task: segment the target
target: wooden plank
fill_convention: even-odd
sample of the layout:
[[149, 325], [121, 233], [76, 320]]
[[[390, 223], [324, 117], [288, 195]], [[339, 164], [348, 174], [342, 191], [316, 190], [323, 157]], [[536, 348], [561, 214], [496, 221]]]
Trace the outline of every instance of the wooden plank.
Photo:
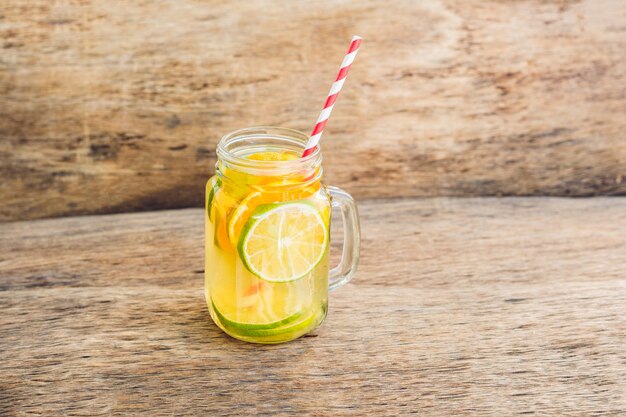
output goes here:
[[622, 137], [626, 125], [626, 38], [623, 25], [626, 3], [618, 0], [484, 2], [477, 0], [380, 1], [281, 2], [279, 6], [260, 0], [233, 2], [208, 1], [144, 2], [121, 0], [112, 5], [99, 1], [64, 2], [5, 0], [0, 7], [0, 139], [0, 220], [27, 219], [75, 214], [201, 206], [203, 185], [214, 166], [216, 143], [223, 134], [238, 128], [256, 125], [279, 125], [309, 131], [351, 34], [359, 33], [366, 39], [324, 139], [326, 173], [331, 183], [347, 187], [359, 198], [423, 196], [552, 195], [578, 196], [626, 193], [626, 143]]
[[202, 210], [184, 210], [8, 223], [0, 226], [0, 414], [5, 415], [314, 415], [481, 415], [620, 416], [626, 414], [626, 266], [626, 198], [567, 199], [547, 198], [491, 199], [436, 199], [375, 201], [361, 204], [363, 235], [362, 265], [353, 283], [331, 294], [329, 318], [314, 334], [288, 344], [264, 347], [242, 343], [223, 335], [210, 320], [202, 295]]

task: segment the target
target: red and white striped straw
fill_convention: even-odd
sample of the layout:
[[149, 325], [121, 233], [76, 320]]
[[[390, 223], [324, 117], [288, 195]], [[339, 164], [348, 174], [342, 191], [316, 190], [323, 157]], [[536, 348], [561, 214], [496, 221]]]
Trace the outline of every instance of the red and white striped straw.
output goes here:
[[330, 89], [326, 101], [314, 127], [303, 153], [301, 157], [305, 157], [310, 154], [316, 149], [321, 137], [325, 126], [332, 111], [333, 107], [342, 88], [350, 68], [358, 52], [362, 39], [360, 36], [353, 36], [348, 50], [344, 58], [335, 80]]

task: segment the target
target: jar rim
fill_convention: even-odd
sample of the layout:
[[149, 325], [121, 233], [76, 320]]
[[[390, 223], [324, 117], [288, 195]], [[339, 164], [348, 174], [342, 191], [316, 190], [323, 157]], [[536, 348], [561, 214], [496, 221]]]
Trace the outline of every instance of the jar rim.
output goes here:
[[282, 171], [274, 173], [289, 172], [296, 170], [309, 169], [318, 167], [321, 163], [322, 156], [319, 144], [313, 152], [305, 157], [286, 161], [275, 161], [253, 160], [247, 158], [235, 152], [231, 148], [243, 145], [245, 147], [248, 142], [256, 140], [284, 140], [293, 146], [304, 151], [309, 136], [302, 132], [297, 130], [283, 127], [265, 126], [256, 126], [236, 130], [224, 135], [218, 143], [216, 151], [218, 159], [218, 163], [222, 161], [240, 168], [257, 170], [265, 172], [272, 171]]

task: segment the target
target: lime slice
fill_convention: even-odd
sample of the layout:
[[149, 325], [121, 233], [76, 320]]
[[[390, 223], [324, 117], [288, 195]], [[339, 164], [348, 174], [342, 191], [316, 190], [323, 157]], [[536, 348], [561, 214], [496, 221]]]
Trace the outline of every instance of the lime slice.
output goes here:
[[238, 247], [239, 254], [246, 268], [261, 279], [271, 282], [284, 282], [291, 281], [304, 277], [314, 269], [322, 259], [327, 249], [328, 243], [328, 229], [321, 215], [315, 206], [300, 202], [262, 205], [258, 207], [250, 217], [244, 227], [239, 238]]
[[296, 313], [281, 320], [272, 323], [262, 324], [251, 324], [235, 322], [228, 319], [212, 304], [215, 312], [221, 324], [228, 330], [239, 335], [253, 337], [269, 337], [287, 333], [291, 333], [306, 329], [317, 319], [319, 314], [317, 310], [307, 317], [301, 320], [302, 316], [301, 312]]
[[220, 185], [221, 181], [215, 176], [214, 176], [209, 180], [209, 184], [207, 184], [207, 188], [208, 192], [206, 209], [209, 219], [212, 219], [211, 210], [215, 195]]
[[247, 331], [264, 330], [268, 330], [277, 328], [286, 325], [295, 321], [300, 318], [301, 318], [302, 314], [301, 312], [296, 312], [285, 318], [280, 320], [268, 323], [243, 323], [234, 321], [227, 318], [219, 311], [215, 305], [215, 303], [211, 300], [213, 308], [221, 322], [226, 327]]

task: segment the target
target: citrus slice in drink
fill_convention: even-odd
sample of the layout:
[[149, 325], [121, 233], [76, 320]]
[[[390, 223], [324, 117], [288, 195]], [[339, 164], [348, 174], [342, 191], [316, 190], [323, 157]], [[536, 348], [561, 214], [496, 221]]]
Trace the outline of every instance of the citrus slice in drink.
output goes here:
[[212, 176], [207, 185], [207, 201], [206, 208], [209, 219], [212, 219], [212, 204], [214, 200], [215, 195], [219, 188], [221, 181], [216, 176]]
[[222, 266], [216, 265], [216, 272], [226, 277], [228, 273], [234, 274], [237, 268], [237, 280], [217, 280], [210, 283], [207, 299], [220, 320], [225, 326], [238, 331], [247, 330], [271, 329], [300, 321], [306, 317], [313, 303], [313, 295], [310, 289], [314, 282], [305, 280], [283, 283], [271, 283], [263, 280], [246, 270], [238, 258], [236, 265]]
[[257, 207], [262, 204], [268, 203], [269, 193], [264, 193], [257, 191], [249, 194], [245, 197], [233, 211], [228, 222], [228, 236], [234, 248], [237, 246], [240, 234], [248, 219], [255, 209]]
[[209, 217], [215, 229], [214, 240], [216, 245], [225, 250], [233, 250], [236, 246], [232, 245], [228, 236], [228, 223], [229, 215], [237, 205], [237, 200], [230, 195], [224, 188], [217, 188], [213, 195], [210, 205], [209, 212]]
[[227, 318], [224, 313], [220, 312], [212, 301], [213, 308], [220, 320], [225, 326], [245, 331], [264, 330], [269, 330], [281, 327], [291, 323], [301, 318], [303, 312], [296, 312], [282, 319], [271, 322], [263, 323], [243, 323]]
[[273, 282], [283, 282], [294, 281], [307, 275], [317, 266], [322, 259], [327, 249], [329, 238], [328, 228], [317, 208], [313, 205], [301, 202], [270, 204], [259, 206], [249, 218], [242, 231], [238, 243], [238, 252], [246, 268], [255, 275], [266, 281]]
[[257, 324], [243, 323], [231, 320], [224, 315], [212, 302], [213, 309], [221, 324], [228, 330], [247, 337], [270, 337], [288, 333], [295, 333], [300, 332], [310, 327], [320, 317], [320, 312], [316, 309], [306, 315], [301, 312], [295, 313], [283, 319], [269, 323]]
[[262, 205], [300, 200], [309, 197], [319, 190], [320, 186], [319, 182], [303, 187], [294, 187], [293, 189], [285, 190], [279, 187], [272, 189], [266, 189], [249, 193], [246, 197], [241, 200], [236, 208], [231, 212], [228, 223], [228, 236], [233, 247], [237, 247], [242, 229], [256, 208]]

